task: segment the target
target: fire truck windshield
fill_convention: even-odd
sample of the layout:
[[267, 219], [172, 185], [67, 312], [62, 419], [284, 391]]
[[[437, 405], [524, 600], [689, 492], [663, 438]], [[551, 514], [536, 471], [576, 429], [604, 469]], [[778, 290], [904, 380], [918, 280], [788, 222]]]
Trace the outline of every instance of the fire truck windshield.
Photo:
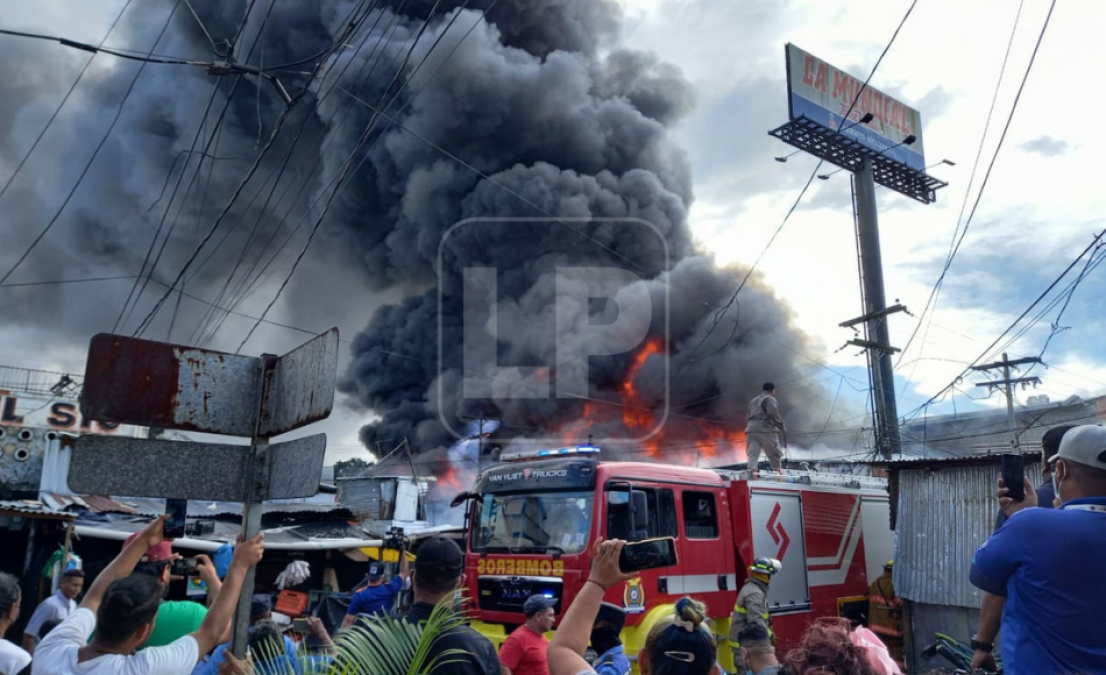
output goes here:
[[472, 536], [473, 551], [493, 552], [498, 551], [516, 553], [530, 551], [548, 551], [560, 553], [580, 553], [587, 546], [594, 498], [590, 491], [576, 491], [545, 492], [499, 493], [486, 494], [480, 503], [477, 516], [479, 524]]

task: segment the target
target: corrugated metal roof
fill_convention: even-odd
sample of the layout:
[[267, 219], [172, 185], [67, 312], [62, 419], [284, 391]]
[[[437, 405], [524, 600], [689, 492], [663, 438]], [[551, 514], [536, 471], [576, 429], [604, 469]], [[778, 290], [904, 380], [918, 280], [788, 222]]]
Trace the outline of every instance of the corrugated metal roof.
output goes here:
[[53, 508], [63, 510], [70, 506], [78, 506], [86, 508], [96, 513], [118, 513], [133, 514], [137, 511], [132, 505], [124, 504], [104, 495], [77, 495], [53, 493], [45, 493], [41, 496]]
[[[970, 564], [975, 551], [992, 533], [998, 508], [995, 495], [999, 476], [998, 457], [994, 455], [988, 463], [961, 461], [975, 458], [965, 458], [937, 463], [910, 462], [910, 467], [899, 466], [895, 561], [893, 581], [899, 596], [916, 602], [972, 608], [980, 608], [981, 592], [969, 582]], [[1040, 476], [1040, 460], [1026, 457], [1025, 474], [1031, 477]]]
[[40, 502], [32, 501], [16, 501], [4, 500], [0, 502], [0, 511], [23, 513], [33, 516], [47, 516], [61, 518], [74, 521], [77, 517], [73, 514], [54, 509]]
[[[892, 460], [874, 460], [867, 463], [879, 466], [884, 466], [890, 469], [921, 469], [929, 467], [937, 468], [949, 465], [967, 465], [971, 464], [996, 465], [1001, 462], [1001, 454], [977, 454], [973, 455], [934, 457], [910, 456]], [[1039, 462], [1041, 455], [1040, 451], [1021, 452], [1027, 461]]]

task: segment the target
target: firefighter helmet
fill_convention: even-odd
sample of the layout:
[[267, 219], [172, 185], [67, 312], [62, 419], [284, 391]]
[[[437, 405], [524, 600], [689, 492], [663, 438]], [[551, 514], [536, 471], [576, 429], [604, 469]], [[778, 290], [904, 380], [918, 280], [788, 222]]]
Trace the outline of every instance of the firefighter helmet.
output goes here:
[[889, 570], [893, 568], [894, 564], [893, 558], [892, 560], [888, 560], [884, 565], [884, 569], [888, 569]]
[[763, 574], [771, 576], [781, 571], [782, 566], [779, 560], [771, 558], [763, 557], [755, 560], [749, 568], [749, 571]]

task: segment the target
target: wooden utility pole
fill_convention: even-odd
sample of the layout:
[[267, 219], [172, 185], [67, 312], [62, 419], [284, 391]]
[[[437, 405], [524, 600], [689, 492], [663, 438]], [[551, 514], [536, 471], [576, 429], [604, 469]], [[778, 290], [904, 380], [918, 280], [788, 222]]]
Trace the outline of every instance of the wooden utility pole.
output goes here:
[[998, 368], [1003, 368], [1003, 379], [976, 383], [976, 386], [986, 386], [991, 391], [1003, 386], [1006, 395], [1008, 419], [1011, 436], [1011, 444], [1015, 452], [1020, 452], [1020, 444], [1013, 404], [1013, 385], [1020, 384], [1024, 387], [1031, 384], [1035, 386], [1040, 384], [1040, 379], [1034, 376], [1030, 377], [1010, 378], [1010, 369], [1021, 365], [1043, 363], [1039, 357], [1028, 357], [1009, 361], [1007, 354], [1003, 352], [1001, 361], [970, 367], [974, 371], [986, 371]]

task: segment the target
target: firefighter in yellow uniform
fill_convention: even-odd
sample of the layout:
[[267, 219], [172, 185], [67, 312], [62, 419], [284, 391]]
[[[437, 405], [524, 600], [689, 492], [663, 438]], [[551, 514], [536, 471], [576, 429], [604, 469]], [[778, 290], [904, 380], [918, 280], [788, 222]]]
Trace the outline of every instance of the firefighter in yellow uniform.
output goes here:
[[883, 574], [870, 584], [868, 623], [870, 629], [880, 637], [887, 647], [890, 654], [900, 668], [904, 667], [902, 617], [901, 599], [896, 595], [892, 582], [893, 560], [889, 560], [885, 565]]
[[[767, 594], [771, 577], [783, 568], [778, 560], [770, 558], [757, 558], [749, 568], [749, 575], [737, 598], [731, 618], [730, 645], [735, 657], [735, 663], [743, 663], [738, 636], [747, 625], [755, 623], [764, 627], [772, 644], [776, 641], [771, 626], [767, 603]], [[746, 645], [751, 647], [756, 645]]]

